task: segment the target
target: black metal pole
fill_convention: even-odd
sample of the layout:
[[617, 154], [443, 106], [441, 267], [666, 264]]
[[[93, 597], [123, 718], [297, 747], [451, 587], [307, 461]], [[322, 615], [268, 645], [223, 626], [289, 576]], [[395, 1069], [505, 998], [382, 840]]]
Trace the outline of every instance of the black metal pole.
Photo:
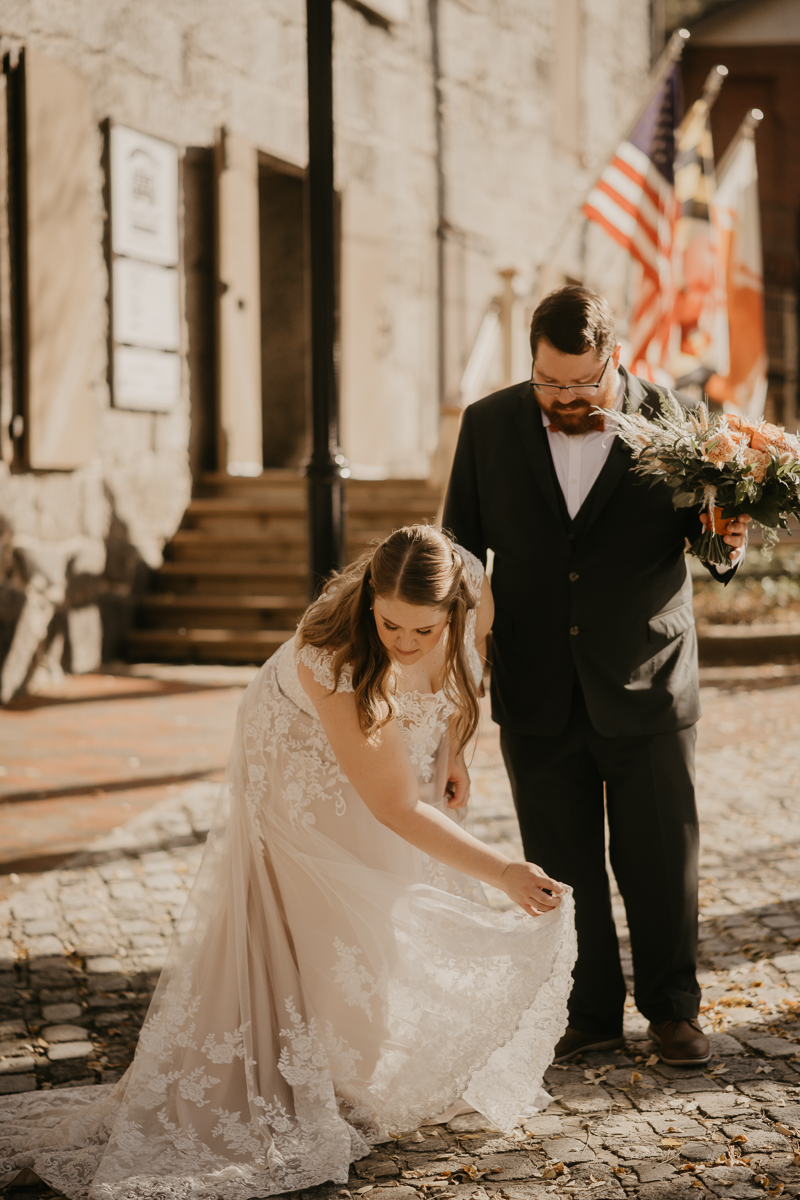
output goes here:
[[343, 480], [347, 476], [346, 461], [338, 446], [337, 342], [336, 311], [333, 95], [332, 61], [333, 49], [333, 0], [306, 0], [307, 28], [309, 165], [308, 172], [310, 241], [312, 386], [311, 391], [312, 450], [306, 469], [308, 485], [310, 594], [313, 599], [330, 572], [344, 565]]

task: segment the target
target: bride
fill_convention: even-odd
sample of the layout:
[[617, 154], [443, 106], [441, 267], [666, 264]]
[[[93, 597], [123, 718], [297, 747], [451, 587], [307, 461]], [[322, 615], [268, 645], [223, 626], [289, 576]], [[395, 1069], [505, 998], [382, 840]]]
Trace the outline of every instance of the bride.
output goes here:
[[[262, 667], [242, 698], [226, 784], [202, 864], [128, 1071], [118, 1085], [33, 1093], [4, 1099], [0, 1107], [0, 1183], [28, 1168], [72, 1200], [151, 1197], [246, 1200], [348, 1178], [350, 1163], [368, 1154], [371, 1145], [462, 1105], [472, 1106], [506, 1131], [535, 1108], [554, 1046], [564, 1028], [574, 950], [571, 895], [535, 865], [513, 862], [468, 834], [459, 822], [470, 789], [463, 753], [477, 727], [482, 647], [491, 624], [493, 599], [479, 562], [433, 527], [413, 526], [399, 530], [329, 583], [301, 620], [297, 634]], [[478, 880], [502, 888], [518, 907], [507, 913], [489, 908]]]

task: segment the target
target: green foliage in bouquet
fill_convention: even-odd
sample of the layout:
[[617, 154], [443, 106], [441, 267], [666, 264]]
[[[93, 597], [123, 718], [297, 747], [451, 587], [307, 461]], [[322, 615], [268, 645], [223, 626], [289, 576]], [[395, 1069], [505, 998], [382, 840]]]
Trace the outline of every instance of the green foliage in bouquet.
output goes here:
[[[747, 514], [762, 527], [764, 549], [767, 553], [777, 540], [777, 529], [788, 528], [788, 518], [800, 516], [800, 439], [781, 428], [763, 421], [748, 421], [732, 414], [711, 415], [704, 404], [694, 409], [685, 409], [669, 393], [659, 392], [662, 411], [651, 420], [639, 413], [602, 410], [607, 429], [613, 429], [635, 454], [637, 472], [651, 483], [664, 482], [671, 488], [674, 507], [699, 507], [724, 520]], [[728, 561], [729, 548], [711, 524], [690, 547], [690, 552], [706, 562], [723, 563]]]

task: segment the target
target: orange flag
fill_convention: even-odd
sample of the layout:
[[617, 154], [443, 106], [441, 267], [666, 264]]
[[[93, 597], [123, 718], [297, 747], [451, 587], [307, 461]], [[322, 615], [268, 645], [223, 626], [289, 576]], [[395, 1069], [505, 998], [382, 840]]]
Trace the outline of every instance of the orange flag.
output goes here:
[[729, 331], [730, 361], [727, 375], [714, 374], [708, 380], [704, 388], [710, 397], [723, 404], [725, 411], [756, 419], [763, 414], [767, 387], [767, 366], [763, 290], [763, 268], [754, 131], [763, 114], [754, 109], [745, 120], [732, 146], [721, 165], [714, 205], [716, 223], [720, 233], [721, 260], [724, 268]]

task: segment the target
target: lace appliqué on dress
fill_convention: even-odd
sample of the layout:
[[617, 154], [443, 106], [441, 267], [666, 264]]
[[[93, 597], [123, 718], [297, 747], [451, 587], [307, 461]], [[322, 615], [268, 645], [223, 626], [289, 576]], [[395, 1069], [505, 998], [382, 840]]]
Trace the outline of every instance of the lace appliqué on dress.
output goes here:
[[[329, 649], [304, 644], [296, 653], [296, 662], [302, 663], [310, 669], [316, 681], [333, 691], [334, 687], [333, 654]], [[342, 693], [353, 691], [351, 667], [346, 663], [340, 675], [339, 682], [336, 691]]]

